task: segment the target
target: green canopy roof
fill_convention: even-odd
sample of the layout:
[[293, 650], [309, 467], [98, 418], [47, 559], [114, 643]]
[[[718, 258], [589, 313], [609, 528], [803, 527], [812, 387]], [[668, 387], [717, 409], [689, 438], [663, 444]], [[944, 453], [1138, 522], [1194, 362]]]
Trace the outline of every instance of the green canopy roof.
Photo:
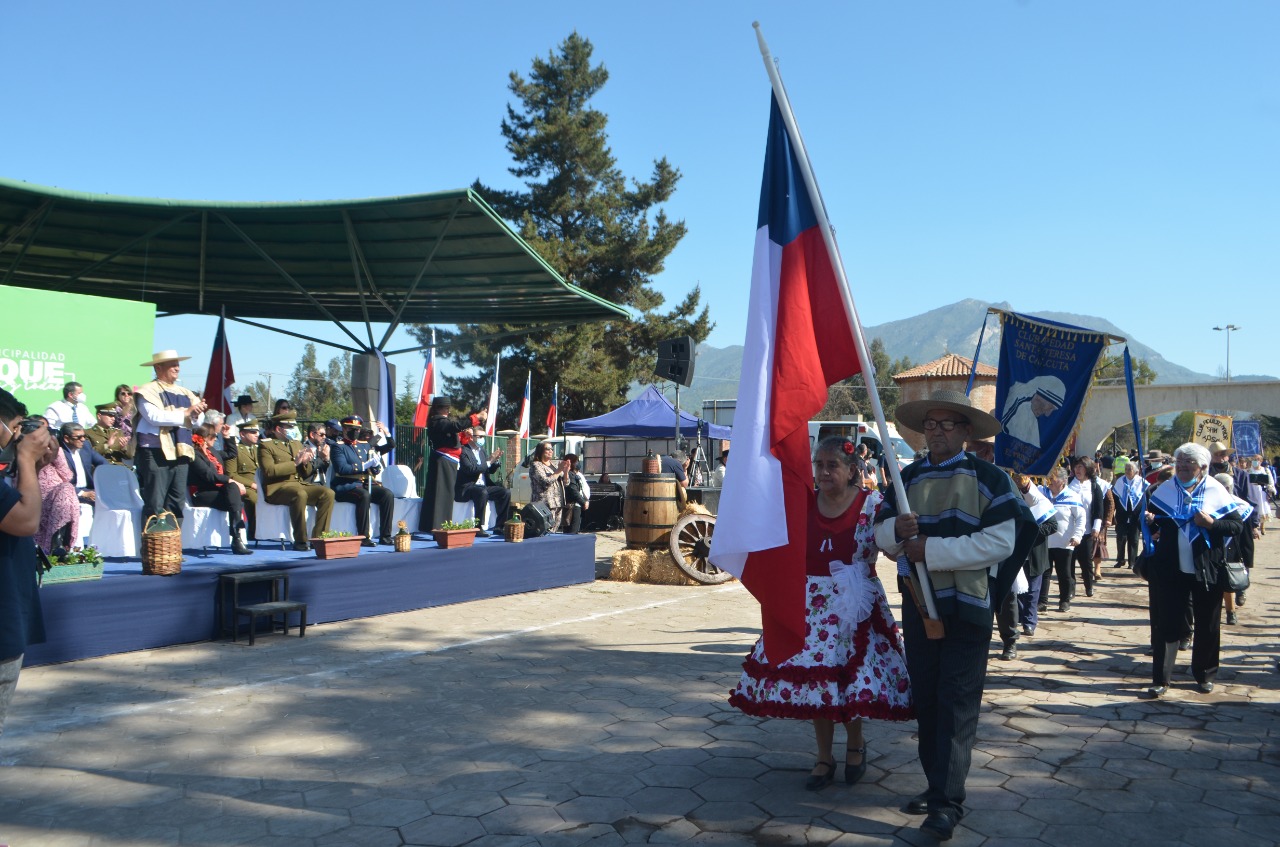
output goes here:
[[398, 323], [498, 323], [528, 326], [629, 318], [629, 310], [570, 285], [471, 189], [373, 199], [287, 203], [180, 201], [87, 194], [0, 179], [0, 284], [147, 301], [166, 313], [204, 313], [271, 320], [298, 319], [391, 323], [381, 343], [366, 343], [342, 327], [361, 347], [383, 346]]

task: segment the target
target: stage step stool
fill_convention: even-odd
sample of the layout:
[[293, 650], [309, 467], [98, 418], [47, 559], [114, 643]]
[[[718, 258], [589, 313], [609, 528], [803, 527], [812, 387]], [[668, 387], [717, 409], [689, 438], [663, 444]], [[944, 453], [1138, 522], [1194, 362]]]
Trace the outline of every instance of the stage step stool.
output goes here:
[[279, 600], [237, 607], [235, 610], [236, 618], [235, 622], [236, 636], [238, 640], [239, 617], [243, 615], [250, 617], [249, 646], [253, 646], [255, 642], [256, 625], [259, 618], [268, 617], [271, 622], [272, 632], [275, 632], [276, 616], [280, 616], [283, 635], [287, 635], [289, 627], [288, 616], [291, 612], [299, 612], [299, 636], [304, 638], [307, 621], [306, 615], [307, 603], [300, 601]]

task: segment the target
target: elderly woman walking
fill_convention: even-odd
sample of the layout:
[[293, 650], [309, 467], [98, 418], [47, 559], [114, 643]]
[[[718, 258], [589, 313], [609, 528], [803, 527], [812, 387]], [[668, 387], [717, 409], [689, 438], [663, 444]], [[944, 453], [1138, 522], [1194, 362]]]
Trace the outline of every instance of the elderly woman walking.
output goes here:
[[1168, 691], [1180, 641], [1191, 636], [1185, 609], [1191, 604], [1195, 635], [1190, 665], [1200, 693], [1212, 692], [1219, 663], [1220, 639], [1220, 615], [1223, 599], [1219, 572], [1225, 562], [1228, 541], [1242, 532], [1251, 508], [1207, 474], [1211, 459], [1208, 449], [1198, 444], [1186, 442], [1174, 452], [1174, 478], [1158, 486], [1148, 496], [1146, 514], [1153, 546], [1146, 556], [1153, 649], [1152, 685], [1147, 689], [1147, 696], [1158, 699]]

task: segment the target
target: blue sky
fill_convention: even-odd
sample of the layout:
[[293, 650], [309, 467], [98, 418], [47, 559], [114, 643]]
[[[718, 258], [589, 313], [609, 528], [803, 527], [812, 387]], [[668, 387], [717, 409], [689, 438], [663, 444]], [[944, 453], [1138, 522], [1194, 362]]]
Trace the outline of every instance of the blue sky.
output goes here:
[[[4, 15], [6, 119], [0, 132], [0, 175], [80, 191], [187, 199], [254, 200], [334, 199], [406, 194], [464, 187], [477, 177], [494, 186], [514, 187], [498, 126], [509, 100], [508, 72], [522, 73], [575, 29], [591, 40], [612, 77], [593, 105], [609, 114], [611, 146], [624, 172], [642, 178], [664, 154], [684, 175], [667, 211], [690, 227], [656, 284], [674, 301], [699, 283], [717, 324], [709, 342], [722, 347], [742, 341], [769, 92], [750, 22], [758, 19], [780, 66], [830, 211], [864, 324], [896, 320], [967, 297], [1010, 302], [1018, 311], [1061, 310], [1105, 315], [1173, 361], [1212, 375], [1225, 366], [1226, 338], [1211, 327], [1231, 322], [1231, 371], [1280, 375], [1267, 318], [1280, 273], [1280, 4], [1264, 2], [863, 2], [786, 4], [749, 2], [548, 3], [127, 2], [114, 4], [10, 0]], [[263, 371], [288, 374], [303, 342], [236, 324], [228, 329], [237, 372], [244, 381]], [[183, 317], [158, 320], [154, 346], [191, 353], [184, 381], [202, 386], [215, 318]], [[396, 356], [401, 373], [420, 374], [420, 358]], [[303, 323], [298, 328], [338, 340], [339, 332]]]

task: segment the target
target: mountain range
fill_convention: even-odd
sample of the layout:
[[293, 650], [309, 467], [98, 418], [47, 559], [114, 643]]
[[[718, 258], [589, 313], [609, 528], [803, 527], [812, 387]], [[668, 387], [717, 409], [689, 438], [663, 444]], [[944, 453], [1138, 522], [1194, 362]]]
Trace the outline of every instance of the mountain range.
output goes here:
[[[923, 364], [950, 352], [972, 357], [989, 308], [1012, 310], [1009, 303], [994, 304], [975, 299], [967, 299], [905, 319], [863, 327], [868, 341], [880, 337], [891, 360], [908, 357], [913, 365]], [[743, 348], [740, 344], [721, 348], [703, 344], [698, 347], [692, 386], [680, 390], [680, 406], [685, 409], [700, 409], [705, 399], [734, 399], [741, 370]], [[1099, 331], [1126, 338], [1132, 357], [1146, 361], [1156, 375], [1155, 383], [1190, 383], [1215, 381], [1221, 377], [1197, 372], [1172, 362], [1106, 318], [1060, 311], [1027, 312], [1031, 316]], [[992, 315], [988, 322], [979, 361], [996, 367], [1000, 346], [1001, 327], [997, 316]], [[1260, 375], [1232, 374], [1234, 380], [1269, 380], [1275, 377]], [[642, 387], [636, 387], [631, 396], [638, 394]]]

